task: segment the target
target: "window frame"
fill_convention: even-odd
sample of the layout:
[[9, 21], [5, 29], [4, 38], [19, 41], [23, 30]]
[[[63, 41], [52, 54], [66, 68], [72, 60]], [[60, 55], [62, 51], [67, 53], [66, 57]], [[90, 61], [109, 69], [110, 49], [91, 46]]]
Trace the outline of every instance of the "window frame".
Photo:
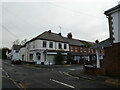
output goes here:
[[46, 48], [47, 46], [47, 41], [43, 41], [43, 48]]
[[53, 48], [53, 42], [51, 40], [49, 43], [49, 48]]
[[62, 43], [59, 43], [58, 46], [59, 49], [62, 49]]
[[67, 49], [67, 44], [64, 44], [64, 49]]

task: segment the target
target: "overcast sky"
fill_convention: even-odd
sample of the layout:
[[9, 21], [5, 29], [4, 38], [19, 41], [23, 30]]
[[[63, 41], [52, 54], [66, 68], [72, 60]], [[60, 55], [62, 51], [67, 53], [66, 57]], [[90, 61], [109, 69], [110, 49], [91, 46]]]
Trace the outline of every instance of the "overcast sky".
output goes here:
[[0, 21], [0, 27], [2, 28], [2, 32], [0, 32], [1, 35], [2, 33], [2, 47], [7, 47], [11, 48], [12, 45], [14, 40], [19, 39], [20, 41], [24, 39], [25, 39], [29, 40], [34, 37], [50, 29], [53, 32], [57, 33], [61, 32], [63, 36], [67, 36], [68, 33], [71, 32], [73, 36], [73, 38], [94, 42], [97, 38], [100, 42], [101, 41], [109, 37], [109, 33], [108, 22], [106, 17], [103, 12], [117, 5], [119, 1], [120, 0], [62, 0], [64, 1], [58, 0], [29, 0], [29, 2], [25, 0], [16, 0], [18, 2], [15, 2], [15, 0], [10, 0], [12, 2], [8, 2], [8, 0], [5, 0], [5, 2], [1, 2], [0, 5], [1, 6], [0, 11], [2, 10], [2, 12], [0, 15], [2, 15], [2, 24]]

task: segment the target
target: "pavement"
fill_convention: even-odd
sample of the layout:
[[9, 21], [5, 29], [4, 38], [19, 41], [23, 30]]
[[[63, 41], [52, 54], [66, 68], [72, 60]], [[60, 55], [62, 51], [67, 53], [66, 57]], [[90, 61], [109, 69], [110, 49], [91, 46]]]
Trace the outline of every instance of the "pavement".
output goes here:
[[114, 86], [120, 88], [120, 78], [115, 78], [108, 76], [97, 75], [91, 74], [87, 74], [82, 70], [76, 70], [68, 72], [68, 74], [72, 75], [72, 76], [81, 78], [91, 80], [102, 82], [106, 84], [108, 84], [112, 86]]

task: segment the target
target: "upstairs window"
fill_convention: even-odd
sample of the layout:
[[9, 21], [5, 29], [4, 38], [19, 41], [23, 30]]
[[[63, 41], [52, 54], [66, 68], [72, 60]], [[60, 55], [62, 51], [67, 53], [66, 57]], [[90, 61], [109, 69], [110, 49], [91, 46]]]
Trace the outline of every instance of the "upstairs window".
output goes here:
[[59, 43], [59, 49], [62, 49], [62, 45], [63, 44]]
[[81, 52], [83, 52], [83, 48], [81, 46], [80, 51]]
[[35, 41], [33, 41], [33, 48], [35, 48]]
[[64, 49], [67, 49], [67, 44], [64, 44]]
[[86, 48], [84, 48], [84, 52], [86, 52]]
[[73, 47], [71, 45], [70, 50], [71, 51], [73, 51]]
[[43, 41], [43, 47], [46, 47], [47, 46], [47, 42], [45, 41]]
[[53, 48], [53, 42], [49, 42], [49, 48]]
[[75, 47], [75, 52], [78, 52], [78, 47]]

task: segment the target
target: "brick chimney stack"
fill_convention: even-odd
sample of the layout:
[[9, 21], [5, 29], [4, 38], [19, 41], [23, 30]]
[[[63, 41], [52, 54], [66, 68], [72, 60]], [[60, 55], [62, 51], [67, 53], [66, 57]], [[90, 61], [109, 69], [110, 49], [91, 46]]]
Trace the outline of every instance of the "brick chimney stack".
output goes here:
[[70, 33], [68, 33], [67, 37], [70, 39], [72, 39], [72, 34]]

